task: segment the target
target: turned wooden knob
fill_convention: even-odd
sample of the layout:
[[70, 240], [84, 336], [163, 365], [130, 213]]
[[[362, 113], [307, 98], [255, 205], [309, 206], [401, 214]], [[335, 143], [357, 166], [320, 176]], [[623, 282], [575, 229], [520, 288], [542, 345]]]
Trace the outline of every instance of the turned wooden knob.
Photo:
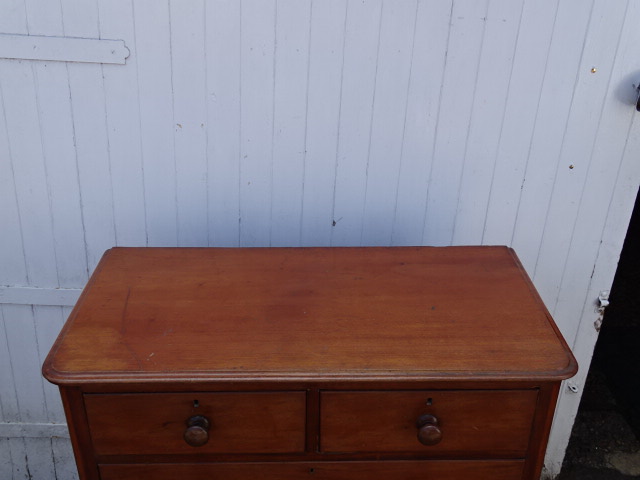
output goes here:
[[417, 421], [418, 434], [417, 435], [419, 441], [424, 445], [430, 446], [438, 444], [442, 439], [442, 432], [438, 425], [439, 423], [437, 418], [433, 415], [426, 414], [419, 417]]
[[209, 436], [208, 432], [210, 425], [209, 420], [203, 416], [197, 415], [189, 418], [186, 423], [187, 424], [187, 428], [184, 433], [184, 439], [186, 443], [193, 447], [199, 447], [204, 445], [208, 442]]

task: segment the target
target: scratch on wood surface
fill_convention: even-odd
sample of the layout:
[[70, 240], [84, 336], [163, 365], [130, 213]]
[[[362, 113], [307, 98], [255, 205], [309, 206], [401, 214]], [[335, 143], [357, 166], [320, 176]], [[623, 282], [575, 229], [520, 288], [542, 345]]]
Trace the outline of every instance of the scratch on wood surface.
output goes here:
[[136, 353], [133, 349], [129, 344], [128, 342], [123, 340], [122, 345], [128, 350], [135, 362], [139, 369], [143, 370], [143, 366], [142, 362]]
[[128, 287], [127, 294], [124, 304], [122, 313], [121, 318], [121, 322], [120, 333], [124, 334], [127, 330], [126, 325], [126, 315], [131, 292], [131, 287]]

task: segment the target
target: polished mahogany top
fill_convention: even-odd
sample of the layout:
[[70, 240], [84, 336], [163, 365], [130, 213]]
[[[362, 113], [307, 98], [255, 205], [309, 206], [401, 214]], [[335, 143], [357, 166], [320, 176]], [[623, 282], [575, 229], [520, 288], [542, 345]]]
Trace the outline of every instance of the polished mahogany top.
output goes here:
[[557, 380], [573, 376], [577, 367], [573, 357], [513, 251], [505, 247], [356, 247], [352, 248], [114, 248], [105, 253], [42, 368], [45, 376], [54, 383], [68, 385], [107, 382], [136, 382], [246, 380], [357, 380], [380, 379], [450, 380], [523, 379]]

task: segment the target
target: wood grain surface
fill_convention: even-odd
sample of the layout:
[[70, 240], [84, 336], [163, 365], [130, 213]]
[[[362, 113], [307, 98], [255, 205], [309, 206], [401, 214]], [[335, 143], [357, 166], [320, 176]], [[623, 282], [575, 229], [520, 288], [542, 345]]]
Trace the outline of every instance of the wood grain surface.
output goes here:
[[[424, 456], [462, 455], [489, 458], [523, 458], [527, 452], [538, 393], [536, 389], [526, 390], [476, 391], [404, 391], [322, 392], [320, 406], [320, 446], [322, 452], [414, 452]], [[437, 444], [425, 446], [417, 438], [417, 419], [424, 414], [431, 414], [437, 418], [443, 438]]]
[[66, 384], [114, 381], [177, 381], [231, 379], [441, 379], [560, 379], [572, 375], [576, 368], [575, 361], [511, 249], [503, 247], [403, 247], [395, 248], [220, 249], [118, 248], [107, 251], [43, 367], [45, 376], [55, 383]]
[[248, 478], [259, 478], [267, 480], [299, 480], [304, 478], [330, 480], [385, 480], [389, 479], [420, 480], [431, 478], [442, 480], [457, 480], [463, 478], [472, 478], [476, 480], [520, 480], [522, 475], [523, 461], [432, 461], [426, 462], [414, 461], [376, 462], [303, 462], [286, 464], [282, 463], [267, 463], [155, 465], [101, 465], [101, 480], [136, 480], [140, 478], [153, 478], [157, 480], [173, 480], [177, 478], [188, 478], [194, 480], [203, 480], [213, 478], [223, 478], [227, 480], [244, 480]]
[[[305, 392], [195, 393], [188, 394], [149, 394], [85, 395], [85, 405], [95, 451], [97, 455], [183, 454], [230, 453], [288, 453], [303, 452], [305, 448]], [[209, 439], [203, 446], [192, 447], [182, 438], [187, 426], [186, 420], [195, 415], [205, 416], [210, 424]]]

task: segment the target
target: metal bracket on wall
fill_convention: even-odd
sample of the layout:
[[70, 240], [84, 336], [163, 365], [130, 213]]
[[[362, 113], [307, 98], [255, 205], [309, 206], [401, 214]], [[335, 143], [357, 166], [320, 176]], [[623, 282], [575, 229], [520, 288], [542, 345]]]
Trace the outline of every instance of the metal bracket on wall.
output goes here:
[[608, 291], [601, 291], [598, 297], [598, 301], [599, 309], [603, 309], [610, 305], [609, 304], [609, 299], [610, 291], [606, 290]]
[[601, 328], [606, 307], [610, 305], [609, 299], [610, 291], [601, 291], [598, 297], [598, 301], [596, 311], [598, 313], [598, 317], [594, 323], [594, 327], [597, 332], [599, 332]]

